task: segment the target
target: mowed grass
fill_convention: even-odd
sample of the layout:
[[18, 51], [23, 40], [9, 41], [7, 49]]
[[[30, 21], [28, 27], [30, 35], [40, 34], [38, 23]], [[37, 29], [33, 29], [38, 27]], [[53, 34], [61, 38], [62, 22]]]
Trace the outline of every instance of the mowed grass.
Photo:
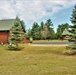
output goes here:
[[5, 47], [4, 46], [0, 46], [0, 75], [76, 75], [76, 58], [75, 54], [74, 56], [63, 55], [63, 53], [62, 55], [63, 51], [66, 51], [66, 49], [63, 45], [63, 47], [55, 46], [51, 47], [53, 46], [36, 46], [26, 45], [22, 45], [26, 47], [22, 50], [20, 51], [15, 51], [5, 50]]

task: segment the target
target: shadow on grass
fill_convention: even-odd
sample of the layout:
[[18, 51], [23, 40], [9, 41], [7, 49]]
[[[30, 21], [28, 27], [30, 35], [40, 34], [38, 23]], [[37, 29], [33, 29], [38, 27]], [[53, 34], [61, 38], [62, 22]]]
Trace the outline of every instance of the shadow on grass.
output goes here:
[[16, 48], [17, 47], [11, 47], [5, 46], [5, 50], [12, 51], [20, 51], [24, 49], [26, 47], [20, 47], [20, 46]]
[[38, 47], [33, 47], [29, 49], [26, 51], [28, 54], [51, 54], [62, 55], [69, 56], [76, 55], [76, 51], [68, 50], [67, 51], [66, 47], [55, 47], [57, 48], [52, 47], [46, 48], [48, 47], [43, 48], [45, 47], [42, 48]]
[[52, 50], [43, 49], [41, 50], [28, 50], [27, 53], [30, 54], [51, 54], [62, 55], [62, 51], [60, 50], [54, 50], [50, 49]]

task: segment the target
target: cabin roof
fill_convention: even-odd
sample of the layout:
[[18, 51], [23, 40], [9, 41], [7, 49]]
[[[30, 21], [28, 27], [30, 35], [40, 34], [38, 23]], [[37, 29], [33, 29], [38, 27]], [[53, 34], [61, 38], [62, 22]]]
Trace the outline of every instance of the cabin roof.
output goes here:
[[4, 20], [0, 20], [0, 31], [6, 31], [10, 30], [13, 26], [15, 21], [15, 19], [6, 19]]
[[72, 33], [71, 33], [66, 29], [65, 29], [62, 34], [63, 35], [72, 35]]

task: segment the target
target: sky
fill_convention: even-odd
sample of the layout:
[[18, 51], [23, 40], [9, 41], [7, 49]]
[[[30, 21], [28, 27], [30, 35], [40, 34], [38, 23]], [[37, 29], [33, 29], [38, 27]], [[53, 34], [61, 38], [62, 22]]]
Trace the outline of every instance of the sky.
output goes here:
[[56, 31], [58, 25], [63, 23], [67, 23], [71, 24], [70, 19], [72, 12], [73, 9], [75, 4], [76, 4], [76, 0], [0, 0], [0, 19], [15, 19], [16, 15], [17, 16], [22, 20], [25, 22], [26, 28], [27, 29], [31, 28], [34, 22], [38, 22], [40, 25], [41, 20], [42, 21], [46, 22], [47, 19], [51, 19], [52, 23], [53, 23], [53, 27], [55, 30]]

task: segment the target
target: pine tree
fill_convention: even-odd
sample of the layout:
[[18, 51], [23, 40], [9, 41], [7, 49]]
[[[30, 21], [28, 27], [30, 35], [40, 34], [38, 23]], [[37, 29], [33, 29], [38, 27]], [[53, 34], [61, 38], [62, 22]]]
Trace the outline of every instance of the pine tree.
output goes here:
[[62, 25], [58, 25], [57, 31], [56, 35], [57, 39], [61, 39], [60, 38], [62, 34]]
[[43, 29], [44, 25], [44, 22], [42, 20], [41, 24], [40, 29]]
[[19, 47], [18, 43], [22, 41], [24, 39], [24, 35], [21, 24], [20, 25], [20, 20], [17, 16], [14, 23], [14, 25], [11, 29], [9, 41], [9, 45], [8, 48], [12, 50], [18, 50], [19, 48]]
[[76, 45], [76, 4], [74, 8], [75, 9], [73, 9], [71, 21], [73, 24], [73, 26], [71, 26], [71, 31], [73, 34], [73, 38]]
[[42, 32], [42, 31], [44, 27], [44, 23], [43, 20], [40, 24], [40, 35], [41, 41], [43, 39]]
[[26, 32], [25, 28], [26, 28], [24, 21], [22, 21], [24, 20], [20, 21], [23, 31]]
[[68, 47], [75, 50], [76, 50], [76, 5], [75, 5], [73, 10], [72, 13], [71, 21], [73, 25], [69, 28], [71, 28], [70, 32], [73, 34], [72, 40], [74, 41], [74, 44]]
[[34, 22], [33, 26], [31, 30], [31, 35], [34, 40], [39, 40], [40, 38], [40, 28], [37, 22]]

